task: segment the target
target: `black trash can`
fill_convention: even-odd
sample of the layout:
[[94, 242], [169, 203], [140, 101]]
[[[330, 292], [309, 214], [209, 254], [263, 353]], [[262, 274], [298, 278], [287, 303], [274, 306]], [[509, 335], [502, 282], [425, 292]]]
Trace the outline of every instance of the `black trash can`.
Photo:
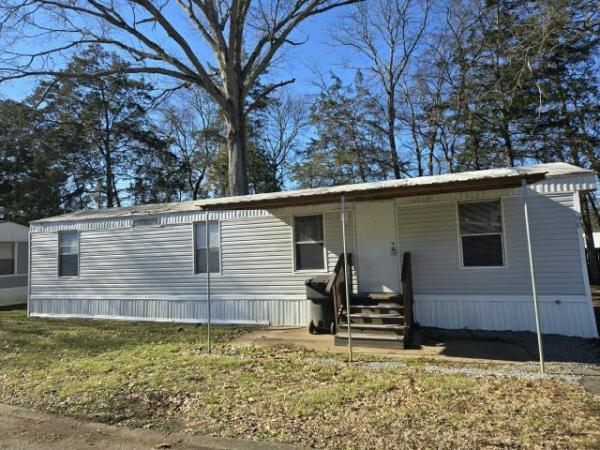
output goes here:
[[324, 277], [314, 277], [305, 281], [307, 299], [311, 301], [310, 320], [308, 329], [311, 334], [330, 333], [334, 335], [335, 331], [334, 310], [332, 300], [326, 291], [326, 286], [330, 278], [326, 276]]

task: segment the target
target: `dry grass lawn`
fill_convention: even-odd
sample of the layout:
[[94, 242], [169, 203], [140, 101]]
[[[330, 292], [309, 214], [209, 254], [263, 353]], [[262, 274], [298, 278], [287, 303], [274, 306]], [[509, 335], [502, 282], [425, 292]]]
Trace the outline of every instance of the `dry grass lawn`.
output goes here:
[[406, 366], [376, 370], [342, 364], [322, 364], [323, 357], [342, 362], [342, 356], [315, 354], [299, 350], [231, 346], [227, 340], [245, 331], [233, 328], [216, 328], [218, 342], [212, 355], [206, 353], [206, 331], [205, 327], [96, 321], [68, 321], [27, 319], [22, 311], [0, 312], [0, 402], [109, 423], [133, 427], [148, 427], [225, 437], [273, 441], [331, 448], [600, 448], [600, 399], [585, 392], [579, 385], [558, 379], [531, 380], [495, 377], [474, 378], [463, 375], [431, 373], [423, 369], [423, 360], [410, 361]]

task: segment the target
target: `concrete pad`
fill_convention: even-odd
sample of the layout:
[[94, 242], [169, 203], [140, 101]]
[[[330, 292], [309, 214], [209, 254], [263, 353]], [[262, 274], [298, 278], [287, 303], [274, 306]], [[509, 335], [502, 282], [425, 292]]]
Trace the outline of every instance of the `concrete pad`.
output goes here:
[[[510, 361], [530, 361], [531, 357], [526, 350], [514, 344], [506, 342], [487, 340], [449, 339], [442, 342], [430, 343], [409, 349], [390, 349], [352, 346], [355, 352], [406, 358], [425, 358], [444, 359], [463, 362], [477, 360]], [[241, 344], [281, 346], [296, 348], [303, 348], [313, 351], [335, 353], [344, 353], [348, 351], [346, 346], [335, 346], [334, 341], [334, 336], [325, 334], [319, 335], [309, 334], [306, 328], [274, 328], [261, 329], [244, 335], [231, 342]]]

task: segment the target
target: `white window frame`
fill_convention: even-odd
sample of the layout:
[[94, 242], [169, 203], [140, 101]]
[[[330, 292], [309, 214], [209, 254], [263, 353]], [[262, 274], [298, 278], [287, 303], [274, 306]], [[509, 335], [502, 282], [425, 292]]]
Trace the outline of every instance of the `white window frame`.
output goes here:
[[[81, 271], [80, 263], [81, 263], [80, 243], [81, 239], [81, 234], [79, 230], [61, 230], [57, 232], [57, 277], [60, 279], [79, 279]], [[60, 236], [61, 232], [77, 232], [77, 254], [78, 258], [77, 263], [78, 261], [77, 268], [77, 275], [61, 275], [60, 270]]]
[[[508, 268], [508, 262], [505, 236], [506, 230], [503, 198], [482, 198], [465, 201], [455, 201], [455, 207], [456, 221], [459, 264], [460, 269], [470, 270], [503, 269]], [[459, 205], [469, 203], [488, 203], [491, 202], [498, 202], [500, 206], [501, 222], [502, 232], [482, 233], [477, 233], [461, 234], [460, 223], [460, 216]], [[498, 235], [499, 233], [501, 237], [501, 245], [503, 265], [495, 266], [465, 266], [464, 263], [462, 236], [475, 236]]]
[[[292, 215], [292, 252], [294, 273], [328, 273], [328, 263], [326, 241], [324, 214], [321, 212], [307, 212], [307, 213]], [[297, 269], [296, 246], [299, 244], [314, 244], [317, 243], [323, 243], [323, 269]], [[322, 241], [304, 241], [296, 242], [295, 238], [296, 236], [295, 230], [296, 228], [296, 218], [307, 217], [311, 217], [314, 216], [321, 216], [322, 232]]]
[[[192, 271], [193, 275], [198, 276], [206, 276], [208, 272], [196, 272], [196, 225], [201, 224], [205, 225], [207, 221], [203, 220], [198, 221], [192, 222], [192, 239], [193, 243], [192, 256]], [[218, 272], [210, 272], [211, 276], [222, 276], [222, 235], [221, 220], [217, 219], [209, 219], [209, 222], [217, 222], [218, 238], [218, 245], [219, 255]], [[208, 241], [206, 245], [209, 245]]]
[[5, 277], [13, 277], [18, 275], [17, 272], [17, 267], [18, 267], [17, 263], [18, 253], [17, 242], [5, 241], [0, 242], [3, 243], [12, 244], [13, 252], [13, 269], [12, 273], [8, 274], [0, 274], [0, 278]]

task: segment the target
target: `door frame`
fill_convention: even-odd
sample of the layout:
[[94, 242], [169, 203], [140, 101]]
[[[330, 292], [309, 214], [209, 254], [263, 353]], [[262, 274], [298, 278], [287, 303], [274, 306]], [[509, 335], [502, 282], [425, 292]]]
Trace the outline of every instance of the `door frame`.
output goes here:
[[360, 288], [361, 266], [361, 257], [359, 249], [359, 240], [360, 242], [358, 227], [358, 204], [365, 202], [393, 202], [393, 219], [394, 241], [396, 245], [396, 251], [397, 253], [395, 257], [396, 266], [397, 286], [393, 292], [401, 294], [402, 292], [402, 283], [401, 278], [402, 264], [401, 257], [402, 253], [400, 246], [398, 226], [398, 216], [396, 199], [390, 199], [355, 201], [354, 202], [354, 237], [355, 259], [354, 263], [356, 272], [356, 287], [357, 293], [362, 292]]

